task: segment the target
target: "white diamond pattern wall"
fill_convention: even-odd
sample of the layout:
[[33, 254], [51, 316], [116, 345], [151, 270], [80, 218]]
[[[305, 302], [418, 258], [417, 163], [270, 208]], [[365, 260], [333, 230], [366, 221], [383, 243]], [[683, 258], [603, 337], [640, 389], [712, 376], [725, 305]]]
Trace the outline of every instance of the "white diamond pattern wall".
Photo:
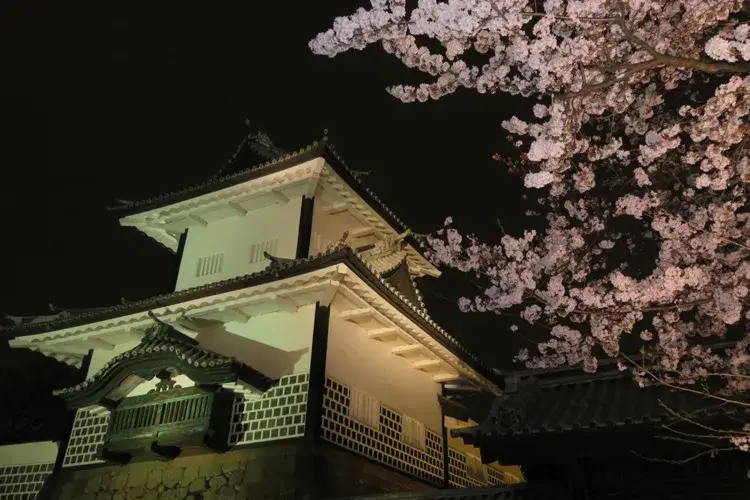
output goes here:
[[86, 410], [80, 409], [77, 411], [62, 467], [67, 467], [105, 463], [99, 457], [99, 453], [103, 445], [108, 428], [110, 413], [94, 414]]
[[8, 466], [4, 467], [0, 466], [0, 499], [5, 500], [31, 500], [36, 499], [45, 481], [52, 472], [54, 467], [53, 463], [45, 464], [21, 465]]
[[304, 435], [305, 427], [309, 373], [299, 373], [282, 377], [277, 385], [264, 394], [260, 399], [248, 400], [239, 395], [235, 401], [229, 438], [229, 446], [239, 445], [283, 439]]

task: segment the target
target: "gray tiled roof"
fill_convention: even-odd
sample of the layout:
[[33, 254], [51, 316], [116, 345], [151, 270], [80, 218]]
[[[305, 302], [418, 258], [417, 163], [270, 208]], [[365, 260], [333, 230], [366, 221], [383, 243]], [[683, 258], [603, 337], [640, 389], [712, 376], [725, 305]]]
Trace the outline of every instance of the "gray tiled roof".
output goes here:
[[583, 375], [577, 379], [568, 377], [558, 382], [550, 380], [536, 384], [533, 380], [521, 385], [517, 392], [505, 394], [496, 398], [489, 416], [479, 426], [454, 430], [452, 434], [474, 441], [482, 436], [519, 436], [631, 425], [664, 423], [675, 419], [674, 412], [694, 412], [693, 415], [713, 415], [733, 410], [715, 399], [663, 386], [650, 386], [642, 389], [628, 374], [613, 375], [603, 371], [599, 376]]
[[[305, 147], [258, 164], [241, 168], [243, 164], [234, 166], [224, 175], [213, 177], [203, 182], [178, 190], [137, 201], [124, 201], [109, 209], [130, 213], [136, 213], [172, 204], [244, 182], [258, 177], [290, 168], [318, 157], [323, 157], [348, 185], [379, 213], [382, 217], [400, 231], [410, 229], [382, 200], [356, 177], [332, 144], [325, 136], [321, 141], [316, 141]], [[252, 142], [246, 138], [232, 157], [242, 156], [243, 148], [249, 148]]]

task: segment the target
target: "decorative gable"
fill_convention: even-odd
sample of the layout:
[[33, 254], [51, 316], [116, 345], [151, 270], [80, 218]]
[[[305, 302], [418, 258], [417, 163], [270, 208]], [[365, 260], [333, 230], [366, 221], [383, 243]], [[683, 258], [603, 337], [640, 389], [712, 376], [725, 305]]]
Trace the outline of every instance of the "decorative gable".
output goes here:
[[137, 386], [155, 377], [168, 378], [177, 374], [184, 374], [198, 385], [218, 385], [239, 381], [259, 393], [265, 392], [275, 382], [252, 368], [198, 346], [197, 342], [164, 323], [158, 322], [149, 329], [142, 342], [132, 349], [113, 358], [103, 368], [83, 382], [75, 386], [55, 391], [54, 394], [65, 400], [69, 408], [74, 409], [95, 405], [114, 408]]

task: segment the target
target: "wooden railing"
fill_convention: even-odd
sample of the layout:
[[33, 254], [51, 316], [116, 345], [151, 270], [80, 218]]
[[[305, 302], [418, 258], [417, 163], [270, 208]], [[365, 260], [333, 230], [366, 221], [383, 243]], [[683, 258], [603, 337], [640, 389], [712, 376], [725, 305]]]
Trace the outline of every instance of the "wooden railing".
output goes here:
[[112, 420], [110, 431], [110, 436], [147, 427], [159, 427], [194, 420], [204, 419], [210, 415], [212, 395], [205, 393], [180, 397], [166, 401], [138, 406], [121, 408], [115, 411]]
[[186, 447], [201, 447], [206, 446], [212, 449], [219, 449], [226, 446], [231, 411], [234, 398], [231, 393], [214, 392], [195, 387], [127, 398], [112, 413], [108, 432], [104, 444], [105, 455], [111, 459], [118, 454], [124, 454], [131, 457], [137, 454], [148, 454], [148, 450], [170, 454], [177, 454]]

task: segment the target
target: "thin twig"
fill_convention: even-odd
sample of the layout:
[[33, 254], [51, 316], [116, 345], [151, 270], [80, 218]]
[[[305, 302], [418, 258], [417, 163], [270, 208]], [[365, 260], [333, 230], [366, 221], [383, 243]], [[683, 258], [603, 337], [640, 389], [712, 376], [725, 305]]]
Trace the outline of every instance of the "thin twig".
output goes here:
[[638, 367], [655, 380], [664, 386], [683, 391], [696, 394], [739, 406], [750, 407], [750, 403], [746, 403], [729, 399], [709, 393], [674, 384], [663, 380], [654, 374], [645, 367], [645, 365], [641, 366], [634, 363], [626, 354], [622, 354], [625, 358]]

